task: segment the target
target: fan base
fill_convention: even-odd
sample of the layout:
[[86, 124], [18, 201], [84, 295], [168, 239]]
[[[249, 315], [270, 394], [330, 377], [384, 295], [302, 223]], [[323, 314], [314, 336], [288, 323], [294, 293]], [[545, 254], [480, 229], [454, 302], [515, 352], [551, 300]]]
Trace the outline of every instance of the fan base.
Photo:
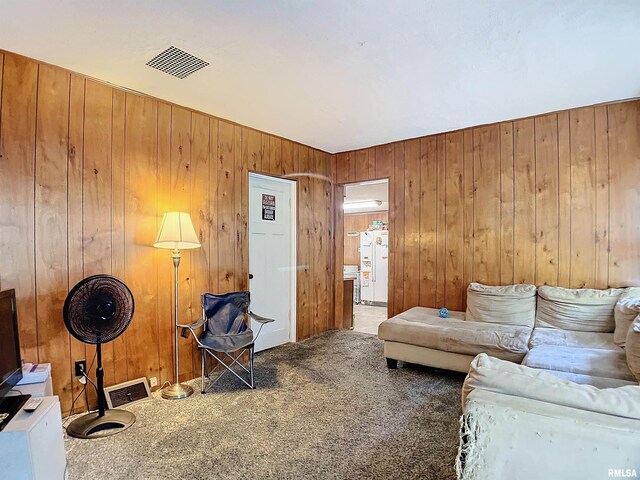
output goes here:
[[106, 411], [104, 416], [99, 416], [98, 412], [89, 413], [75, 420], [66, 428], [67, 434], [73, 437], [86, 439], [106, 437], [120, 432], [131, 426], [135, 421], [135, 414], [125, 410], [112, 409]]
[[162, 396], [164, 399], [175, 400], [185, 398], [190, 396], [194, 393], [193, 388], [188, 385], [178, 383], [167, 387], [162, 390]]

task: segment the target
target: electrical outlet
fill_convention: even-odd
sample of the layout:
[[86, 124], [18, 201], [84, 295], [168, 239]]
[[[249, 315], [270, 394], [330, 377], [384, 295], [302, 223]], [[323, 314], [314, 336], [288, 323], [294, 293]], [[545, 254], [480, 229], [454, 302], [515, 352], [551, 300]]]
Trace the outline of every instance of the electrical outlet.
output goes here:
[[151, 377], [150, 380], [150, 387], [156, 387], [158, 384], [157, 377]]
[[83, 375], [83, 372], [87, 374], [86, 367], [86, 360], [77, 360], [79, 361], [75, 361], [75, 377], [79, 377]]

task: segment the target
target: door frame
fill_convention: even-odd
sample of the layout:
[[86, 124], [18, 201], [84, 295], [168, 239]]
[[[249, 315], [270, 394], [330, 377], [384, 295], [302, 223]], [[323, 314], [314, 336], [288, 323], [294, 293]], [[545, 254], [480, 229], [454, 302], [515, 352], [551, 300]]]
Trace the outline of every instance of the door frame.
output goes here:
[[[250, 178], [256, 178], [288, 184], [290, 189], [291, 213], [291, 257], [290, 261], [291, 269], [290, 275], [291, 285], [290, 321], [289, 326], [290, 330], [289, 335], [289, 342], [297, 342], [297, 334], [296, 330], [297, 324], [297, 182], [293, 180], [260, 173], [248, 172], [247, 202], [250, 202]], [[250, 227], [251, 219], [249, 218], [247, 232], [248, 242], [251, 242]], [[251, 260], [248, 255], [249, 269]], [[250, 245], [248, 244], [247, 248], [250, 253]], [[249, 217], [249, 212], [247, 212], [247, 216]]]
[[[344, 253], [344, 212], [343, 208], [344, 198], [343, 198], [345, 186], [365, 182], [387, 180], [388, 210], [389, 254], [388, 292], [387, 307], [387, 316], [391, 319], [390, 303], [390, 299], [393, 293], [391, 279], [392, 259], [395, 252], [395, 247], [392, 234], [394, 215], [395, 203], [393, 199], [392, 181], [390, 176], [382, 176], [384, 177], [369, 178], [358, 181], [353, 181], [334, 183], [334, 191], [335, 195], [334, 202], [334, 243], [333, 247], [334, 265], [334, 286], [334, 296], [335, 314], [336, 320], [342, 317], [342, 298], [337, 298], [343, 294], [343, 289], [340, 287], [343, 283]], [[348, 328], [343, 325], [342, 328]]]

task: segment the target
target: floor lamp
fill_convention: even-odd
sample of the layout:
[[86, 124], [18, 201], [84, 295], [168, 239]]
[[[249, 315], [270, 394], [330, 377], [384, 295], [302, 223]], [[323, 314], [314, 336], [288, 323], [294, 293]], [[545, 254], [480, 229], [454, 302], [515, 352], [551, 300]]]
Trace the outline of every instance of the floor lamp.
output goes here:
[[179, 399], [188, 397], [194, 392], [190, 386], [179, 383], [179, 350], [178, 341], [179, 309], [178, 296], [179, 292], [178, 271], [181, 255], [180, 251], [186, 249], [192, 249], [201, 247], [199, 239], [196, 233], [189, 214], [184, 212], [167, 212], [164, 215], [158, 235], [153, 245], [158, 248], [171, 249], [174, 268], [175, 294], [175, 383], [167, 387], [162, 390], [162, 397], [166, 399]]

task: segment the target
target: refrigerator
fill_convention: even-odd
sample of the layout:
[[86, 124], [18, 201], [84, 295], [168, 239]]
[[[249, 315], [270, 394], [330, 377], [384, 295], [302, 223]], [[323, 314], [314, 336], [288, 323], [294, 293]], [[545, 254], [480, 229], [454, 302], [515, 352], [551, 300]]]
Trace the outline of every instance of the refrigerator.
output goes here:
[[385, 230], [360, 232], [360, 282], [361, 302], [386, 306], [388, 298], [388, 274], [389, 232]]

